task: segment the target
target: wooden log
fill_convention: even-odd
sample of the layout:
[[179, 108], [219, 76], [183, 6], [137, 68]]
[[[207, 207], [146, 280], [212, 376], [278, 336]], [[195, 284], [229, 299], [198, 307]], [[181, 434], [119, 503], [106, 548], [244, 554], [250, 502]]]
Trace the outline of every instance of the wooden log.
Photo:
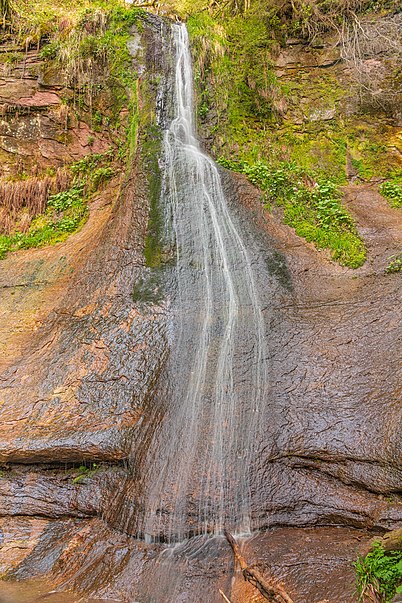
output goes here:
[[271, 603], [294, 603], [290, 596], [287, 593], [282, 584], [272, 579], [265, 578], [257, 568], [248, 565], [241, 553], [238, 544], [230, 533], [225, 530], [224, 534], [233, 551], [234, 556], [240, 567], [241, 568], [244, 579], [250, 583], [259, 590], [263, 597], [267, 599]]

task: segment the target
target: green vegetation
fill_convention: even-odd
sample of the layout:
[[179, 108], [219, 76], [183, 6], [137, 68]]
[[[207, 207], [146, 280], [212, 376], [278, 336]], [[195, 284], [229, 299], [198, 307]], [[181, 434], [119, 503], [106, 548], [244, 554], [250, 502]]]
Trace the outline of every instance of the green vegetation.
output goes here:
[[[133, 25], [139, 25], [143, 13], [141, 9], [127, 8], [115, 0], [107, 5], [102, 2], [93, 2], [90, 8], [83, 9], [77, 16], [75, 25], [70, 30], [68, 34], [57, 32], [53, 33], [48, 42], [42, 49], [42, 56], [46, 55], [49, 60], [49, 66], [61, 70], [67, 87], [73, 90], [74, 94], [72, 98], [67, 94], [68, 103], [74, 108], [78, 105], [82, 114], [87, 114], [87, 120], [94, 131], [100, 131], [103, 125], [118, 130], [121, 125], [121, 112], [123, 108], [129, 108], [129, 118], [136, 113], [136, 76], [127, 44], [130, 38], [130, 30]], [[131, 127], [130, 118], [125, 125], [127, 130]]]
[[[74, 114], [87, 123], [94, 133], [103, 131], [107, 128], [112, 141], [118, 144], [119, 140], [130, 140], [125, 149], [126, 153], [131, 152], [135, 123], [138, 119], [137, 100], [137, 76], [127, 44], [131, 35], [131, 29], [134, 25], [141, 29], [144, 10], [127, 4], [122, 0], [78, 0], [72, 4], [67, 0], [14, 0], [12, 16], [6, 23], [13, 40], [21, 52], [16, 53], [23, 59], [24, 53], [31, 48], [40, 48], [40, 56], [45, 62], [40, 68], [42, 81], [46, 82], [49, 77], [52, 82], [55, 76], [64, 86], [62, 94], [70, 115]], [[94, 138], [90, 135], [88, 144], [94, 143]]]
[[394, 181], [387, 181], [380, 186], [380, 193], [390, 201], [390, 205], [395, 208], [402, 208], [402, 184]]
[[[193, 49], [194, 70], [197, 92], [197, 111], [200, 134], [211, 143], [212, 154], [230, 162], [234, 158], [250, 168], [264, 164], [272, 177], [286, 171], [286, 177], [295, 189], [287, 197], [269, 200], [284, 206], [284, 220], [294, 227], [297, 233], [321, 248], [332, 249], [332, 258], [349, 267], [358, 267], [365, 261], [365, 250], [350, 217], [340, 205], [340, 193], [333, 187], [347, 184], [348, 176], [360, 182], [382, 177], [394, 182], [394, 174], [401, 173], [400, 159], [394, 148], [401, 148], [401, 140], [384, 110], [393, 104], [384, 100], [380, 109], [367, 105], [368, 117], [363, 117], [360, 112], [366, 110], [360, 102], [363, 96], [356, 78], [362, 69], [355, 69], [353, 57], [346, 60], [350, 75], [345, 76], [345, 63], [341, 70], [336, 67], [338, 54], [333, 53], [334, 65], [327, 69], [317, 69], [296, 65], [311, 61], [328, 63], [328, 54], [322, 54], [323, 38], [317, 37], [336, 30], [344, 35], [345, 51], [350, 39], [363, 44], [362, 35], [367, 42], [366, 19], [390, 18], [389, 27], [393, 27], [392, 16], [397, 7], [395, 2], [386, 0], [345, 3], [341, 1], [301, 0], [285, 5], [268, 0], [253, 0], [249, 2], [199, 2], [192, 8], [190, 3], [178, 0], [174, 4], [182, 15], [188, 16], [188, 27]], [[306, 47], [299, 44], [297, 54], [288, 46], [288, 38], [296, 38], [304, 44], [311, 44], [306, 55]], [[284, 51], [290, 60], [290, 66], [278, 67], [278, 59]], [[294, 180], [313, 180], [316, 186], [299, 186]], [[364, 47], [365, 56], [376, 56], [374, 47]], [[397, 190], [394, 186], [392, 204], [398, 203]], [[383, 191], [391, 194], [390, 186]], [[289, 172], [285, 165], [293, 165]], [[361, 32], [353, 30], [361, 26]], [[391, 52], [389, 60], [395, 59]]]
[[[184, 19], [195, 14], [207, 11], [215, 16], [228, 17], [252, 14], [260, 14], [261, 19], [269, 18], [274, 29], [279, 32], [298, 34], [308, 38], [318, 31], [332, 30], [344, 20], [353, 14], [366, 14], [372, 12], [386, 13], [398, 9], [398, 0], [352, 0], [348, 2], [341, 0], [333, 0], [330, 4], [325, 0], [296, 0], [291, 6], [269, 0], [161, 0], [159, 3], [163, 9], [178, 15]], [[137, 0], [137, 4], [143, 4], [142, 0]]]
[[64, 192], [51, 196], [48, 201], [45, 213], [39, 215], [32, 220], [29, 230], [25, 233], [17, 231], [9, 235], [0, 235], [0, 259], [4, 258], [7, 252], [22, 249], [27, 249], [61, 242], [65, 240], [69, 234], [80, 228], [84, 223], [87, 217], [87, 204], [83, 194], [84, 187], [81, 185], [76, 185]]
[[163, 223], [163, 217], [160, 205], [161, 177], [158, 159], [161, 146], [161, 133], [158, 127], [149, 124], [148, 128], [144, 128], [144, 134], [142, 144], [144, 166], [146, 170], [149, 188], [150, 206], [148, 225], [148, 230], [145, 243], [144, 253], [147, 267], [158, 269], [164, 262], [164, 256], [162, 240], [162, 234], [164, 230]]
[[370, 552], [364, 557], [359, 557], [354, 565], [356, 573], [356, 580], [359, 600], [376, 601], [379, 603], [389, 603], [396, 592], [402, 592], [402, 551], [395, 551], [385, 552], [382, 546], [379, 542], [375, 542]]
[[402, 271], [402, 253], [395, 255], [388, 257], [389, 263], [385, 270], [385, 273], [389, 274], [393, 273], [397, 273]]
[[[319, 62], [323, 36], [332, 32], [342, 32], [342, 49], [346, 52], [350, 35], [360, 45], [367, 39], [366, 19], [391, 17], [397, 8], [396, 0], [366, 0], [352, 1], [300, 0], [284, 5], [271, 0], [165, 0], [158, 3], [162, 10], [186, 18], [194, 52], [194, 72], [197, 90], [197, 111], [202, 136], [212, 141], [212, 153], [227, 160], [236, 157], [250, 173], [265, 164], [272, 180], [284, 173], [288, 183], [287, 192], [276, 196], [263, 189], [267, 203], [277, 203], [283, 207], [284, 220], [299, 234], [320, 248], [330, 249], [334, 259], [349, 267], [359, 267], [365, 260], [365, 250], [351, 219], [340, 203], [340, 195], [335, 186], [347, 184], [347, 166], [354, 171], [359, 181], [368, 181], [374, 177], [387, 179], [381, 190], [394, 207], [401, 204], [400, 184], [394, 178], [400, 167], [395, 149], [401, 142], [386, 117], [362, 119], [358, 112], [349, 109], [351, 98], [359, 98], [357, 82], [347, 80], [334, 69], [278, 68], [277, 59], [292, 37], [310, 45], [310, 56]], [[15, 12], [8, 16], [23, 50], [35, 44], [41, 45], [41, 55], [45, 62], [44, 77], [55, 72], [62, 73], [65, 89], [65, 101], [70, 113], [76, 113], [92, 129], [87, 144], [94, 144], [92, 133], [108, 129], [120, 162], [132, 157], [136, 149], [139, 122], [138, 83], [127, 46], [131, 26], [141, 27], [142, 9], [127, 5], [121, 0], [77, 0], [73, 6], [66, 0], [14, 0]], [[149, 232], [146, 247], [147, 265], [155, 267], [162, 262], [157, 203], [152, 202]], [[115, 167], [99, 166], [98, 179], [107, 181]], [[157, 197], [158, 177], [151, 176], [152, 198]], [[376, 48], [360, 47], [363, 56], [374, 56]], [[398, 68], [393, 75], [393, 82], [399, 81]], [[382, 40], [393, 38], [381, 30]], [[157, 166], [149, 165], [147, 169], [156, 174]], [[355, 60], [345, 55], [349, 68]], [[260, 179], [257, 186], [269, 186]]]
[[220, 158], [219, 163], [225, 167], [244, 173], [252, 183], [259, 187], [263, 193], [266, 206], [273, 204], [283, 207], [285, 223], [293, 227], [298, 235], [313, 243], [320, 249], [329, 249], [333, 259], [338, 261], [342, 265], [354, 268], [361, 266], [365, 260], [366, 254], [364, 245], [357, 233], [352, 219], [341, 203], [341, 197], [336, 185], [331, 180], [314, 179], [313, 175], [300, 168], [293, 162], [282, 162], [277, 168], [273, 169], [261, 161], [251, 164], [241, 161], [234, 162]]
[[[78, 119], [87, 123], [89, 130], [87, 143], [91, 148], [96, 142], [95, 132], [102, 132], [103, 138], [109, 137], [110, 149], [106, 154], [91, 153], [67, 169], [68, 177], [61, 187], [58, 178], [40, 176], [30, 178], [24, 174], [25, 184], [1, 182], [0, 206], [2, 234], [0, 234], [0, 259], [9, 251], [57, 243], [65, 240], [69, 234], [82, 226], [88, 215], [88, 203], [92, 194], [98, 190], [130, 161], [136, 150], [138, 121], [138, 86], [137, 77], [127, 44], [130, 38], [133, 24], [140, 28], [144, 11], [127, 5], [121, 0], [78, 0], [73, 5], [67, 0], [14, 0], [12, 12], [8, 12], [2, 27], [12, 32], [12, 39], [25, 53], [31, 46], [40, 47], [40, 56], [44, 62], [40, 74], [44, 81], [55, 74], [64, 87], [61, 92], [66, 123]], [[21, 202], [18, 207], [8, 207], [9, 189]], [[18, 53], [19, 61], [25, 54]]]
[[85, 480], [86, 479], [93, 477], [98, 470], [99, 468], [97, 464], [98, 463], [93, 463], [92, 462], [90, 466], [82, 465], [78, 468], [78, 475], [72, 479], [73, 484], [79, 484]]
[[94, 192], [115, 175], [115, 170], [111, 165], [114, 158], [114, 149], [110, 148], [108, 151], [102, 154], [91, 154], [86, 156], [82, 159], [72, 164], [70, 168], [76, 180], [80, 180], [84, 179], [86, 187], [89, 192]]
[[64, 241], [71, 233], [79, 229], [85, 222], [88, 216], [88, 202], [92, 193], [100, 189], [115, 173], [114, 168], [110, 166], [115, 152], [111, 149], [105, 153], [89, 155], [71, 165], [70, 170], [74, 177], [72, 186], [68, 189], [48, 197], [44, 213], [39, 213], [32, 221], [27, 232], [16, 230], [9, 234], [0, 234], [0, 259], [3, 259], [8, 252], [54, 244]]

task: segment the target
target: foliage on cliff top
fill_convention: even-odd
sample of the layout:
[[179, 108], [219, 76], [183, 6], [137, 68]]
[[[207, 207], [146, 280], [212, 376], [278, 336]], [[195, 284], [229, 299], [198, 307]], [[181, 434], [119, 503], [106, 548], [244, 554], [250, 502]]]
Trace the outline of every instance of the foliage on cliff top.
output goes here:
[[[273, 24], [275, 23], [285, 31], [297, 32], [308, 37], [316, 35], [318, 31], [336, 30], [345, 19], [352, 19], [359, 14], [368, 14], [372, 12], [380, 14], [388, 14], [398, 11], [400, 7], [398, 0], [299, 0], [280, 2], [273, 0], [160, 0], [154, 3], [154, 8], [168, 14], [175, 14], [184, 19], [202, 13], [208, 13], [215, 18], [223, 20], [239, 15], [259, 14], [262, 20], [268, 18]], [[143, 0], [134, 0], [134, 4], [144, 4]]]
[[12, 28], [13, 34], [29, 43], [38, 43], [44, 38], [55, 34], [66, 35], [76, 26], [82, 17], [82, 13], [95, 11], [108, 12], [119, 9], [125, 12], [139, 10], [129, 8], [124, 0], [76, 0], [72, 3], [68, 0], [10, 0], [11, 14], [8, 22], [4, 24]]
[[[121, 170], [123, 161], [131, 155], [136, 143], [136, 128], [138, 115], [136, 75], [127, 45], [131, 26], [137, 22], [144, 12], [128, 6], [121, 0], [77, 0], [73, 5], [67, 0], [38, 0], [30, 3], [26, 0], [13, 0], [12, 40], [26, 50], [34, 47], [40, 50], [42, 80], [56, 72], [58, 80], [65, 87], [59, 93], [63, 100], [66, 123], [71, 119], [86, 121], [89, 127], [88, 146], [92, 147], [96, 131], [113, 146], [107, 154], [91, 154], [62, 172], [71, 175], [59, 186], [59, 178], [52, 176], [52, 167], [46, 176], [39, 167], [36, 171], [37, 176], [29, 177], [25, 172], [15, 175], [16, 180], [0, 183], [0, 256], [17, 249], [36, 247], [61, 241], [83, 224], [88, 214], [87, 205], [90, 194], [112, 177], [117, 169]], [[2, 195], [3, 189], [12, 195]]]

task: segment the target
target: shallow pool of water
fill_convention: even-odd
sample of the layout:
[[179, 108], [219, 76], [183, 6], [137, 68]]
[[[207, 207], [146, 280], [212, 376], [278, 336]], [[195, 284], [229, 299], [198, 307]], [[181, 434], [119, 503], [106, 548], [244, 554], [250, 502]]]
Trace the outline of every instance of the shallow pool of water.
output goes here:
[[115, 603], [110, 600], [108, 602], [105, 600], [83, 598], [79, 595], [67, 592], [54, 592], [51, 585], [45, 581], [41, 580], [29, 580], [21, 582], [8, 581], [0, 580], [0, 603], [92, 603]]

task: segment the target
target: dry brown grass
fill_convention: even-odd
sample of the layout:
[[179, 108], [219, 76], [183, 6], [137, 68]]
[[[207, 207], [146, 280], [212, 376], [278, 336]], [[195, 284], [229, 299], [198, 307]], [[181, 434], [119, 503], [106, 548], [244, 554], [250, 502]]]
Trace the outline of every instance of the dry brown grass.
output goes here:
[[33, 218], [45, 211], [48, 198], [52, 195], [68, 189], [71, 183], [71, 175], [64, 169], [58, 169], [54, 177], [46, 176], [41, 178], [36, 176], [30, 178], [26, 180], [14, 181], [0, 182], [0, 234], [9, 234], [17, 229], [26, 233]]

